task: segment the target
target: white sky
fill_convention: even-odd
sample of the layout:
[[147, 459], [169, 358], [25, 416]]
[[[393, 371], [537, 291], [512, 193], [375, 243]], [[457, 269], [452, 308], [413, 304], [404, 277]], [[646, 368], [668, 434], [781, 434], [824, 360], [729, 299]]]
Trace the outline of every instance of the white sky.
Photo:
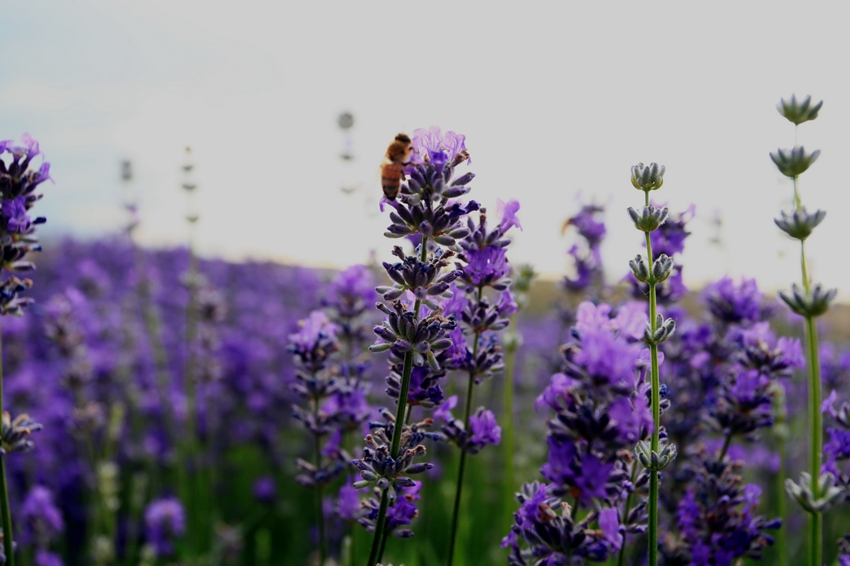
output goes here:
[[[476, 176], [471, 197], [493, 208], [496, 198], [520, 200], [524, 228], [509, 256], [554, 277], [563, 274], [570, 240], [559, 237], [560, 223], [577, 209], [577, 193], [608, 204], [606, 255], [610, 275], [620, 277], [641, 241], [624, 211], [642, 200], [627, 180], [631, 164], [654, 161], [667, 165], [665, 185], [656, 195], [677, 210], [695, 202], [698, 215], [684, 260], [687, 283], [695, 285], [726, 274], [755, 276], [769, 289], [800, 279], [796, 248], [771, 222], [790, 201], [791, 188], [767, 157], [770, 150], [793, 145], [794, 128], [774, 110], [780, 97], [811, 94], [825, 102], [819, 119], [800, 128], [800, 143], [824, 153], [800, 182], [804, 203], [829, 213], [808, 244], [815, 279], [844, 290], [839, 296], [847, 301], [850, 196], [845, 161], [850, 152], [849, 10], [844, 2], [712, 2], [521, 2], [506, 11], [493, 2], [220, 2], [176, 0], [133, 2], [55, 1], [5, 3], [0, 49], [0, 138], [32, 132], [48, 155], [56, 185], [48, 185], [37, 213], [47, 215], [50, 234], [70, 232], [87, 236], [114, 230], [123, 223], [119, 160], [132, 158], [143, 217], [143, 242], [170, 245], [185, 241], [185, 197], [179, 189], [183, 145], [194, 147], [200, 213], [200, 248], [208, 255], [267, 257], [310, 264], [342, 266], [367, 260], [370, 249], [387, 258], [391, 244], [381, 236], [388, 220], [377, 212], [377, 165], [395, 133], [433, 125], [466, 134]], [[344, 141], [335, 119], [343, 109], [355, 113], [354, 164], [346, 167], [338, 157]], [[724, 248], [711, 247], [713, 211], [722, 211]], [[344, 182], [360, 185], [352, 195], [339, 190]]]

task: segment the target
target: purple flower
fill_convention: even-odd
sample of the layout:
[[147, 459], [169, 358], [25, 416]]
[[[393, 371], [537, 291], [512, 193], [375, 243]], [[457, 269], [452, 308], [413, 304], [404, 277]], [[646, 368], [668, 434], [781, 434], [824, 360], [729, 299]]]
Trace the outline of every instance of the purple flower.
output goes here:
[[273, 502], [275, 499], [277, 494], [277, 490], [274, 479], [270, 476], [262, 476], [255, 481], [252, 489], [254, 497], [259, 502], [268, 504]]
[[742, 278], [737, 284], [728, 276], [716, 282], [709, 284], [703, 294], [703, 298], [712, 314], [721, 321], [729, 323], [754, 323], [760, 321], [762, 312], [760, 305], [763, 295], [758, 289], [755, 279]]
[[297, 353], [304, 352], [308, 352], [321, 347], [327, 341], [334, 341], [339, 328], [329, 320], [326, 313], [320, 310], [317, 310], [310, 313], [308, 317], [299, 322], [299, 328], [298, 332], [289, 335], [292, 350]]
[[535, 404], [535, 410], [539, 410], [544, 405], [556, 410], [560, 409], [567, 392], [573, 387], [577, 386], [580, 383], [574, 379], [569, 377], [562, 373], [556, 373], [551, 376], [549, 384], [537, 398]]
[[575, 277], [565, 276], [563, 282], [565, 288], [572, 292], [576, 292], [584, 290], [592, 284], [597, 273], [601, 271], [601, 265], [595, 253], [579, 247], [578, 245], [574, 245], [568, 250], [567, 254], [571, 257], [574, 264], [575, 273]]
[[507, 262], [505, 248], [497, 246], [487, 246], [481, 249], [474, 248], [465, 251], [466, 266], [458, 264], [458, 268], [463, 271], [462, 279], [473, 286], [478, 287], [492, 284], [509, 275], [510, 268]]
[[62, 559], [58, 555], [43, 549], [39, 549], [36, 553], [34, 560], [34, 566], [64, 566]]
[[506, 203], [499, 199], [497, 199], [496, 204], [497, 213], [501, 218], [500, 224], [499, 226], [502, 234], [504, 234], [512, 227], [516, 227], [522, 230], [522, 227], [516, 213], [520, 208], [520, 203], [515, 200], [511, 200]]
[[541, 475], [553, 484], [560, 485], [562, 484], [573, 485], [576, 474], [573, 468], [578, 452], [575, 444], [571, 440], [558, 441], [550, 435], [547, 439], [549, 450], [547, 462], [541, 468]]
[[589, 247], [594, 248], [600, 244], [607, 232], [604, 223], [598, 219], [604, 211], [603, 207], [591, 204], [582, 206], [578, 213], [566, 221], [565, 226], [574, 226], [582, 237], [587, 241]]
[[612, 332], [598, 329], [585, 331], [581, 336], [581, 350], [574, 356], [574, 362], [583, 367], [592, 380], [599, 382], [606, 382], [612, 385], [624, 384], [630, 386], [634, 383], [635, 375], [634, 371], [635, 365], [642, 348], [639, 344], [631, 344], [616, 338]]
[[347, 483], [340, 488], [339, 495], [336, 506], [336, 514], [344, 521], [350, 522], [357, 521], [362, 515], [364, 511], [361, 505], [358, 490], [348, 483]]
[[607, 508], [600, 511], [598, 519], [599, 526], [605, 534], [605, 539], [611, 546], [611, 552], [617, 552], [621, 548], [624, 539], [623, 535], [620, 531], [619, 519], [617, 510], [613, 508]]
[[26, 199], [23, 195], [2, 201], [2, 217], [7, 232], [16, 233], [25, 233], [31, 226], [31, 220], [27, 213]]
[[154, 500], [145, 510], [145, 523], [148, 542], [153, 546], [158, 557], [166, 557], [174, 553], [174, 540], [182, 537], [186, 530], [186, 520], [183, 506], [178, 499], [171, 497]]
[[21, 514], [27, 528], [24, 539], [28, 541], [41, 540], [51, 540], [64, 530], [64, 523], [61, 512], [55, 505], [52, 491], [43, 486], [37, 485], [31, 489], [24, 500], [21, 509]]
[[[653, 254], [656, 258], [661, 254], [665, 254], [672, 258], [677, 253], [683, 252], [686, 238], [691, 234], [686, 229], [686, 225], [695, 215], [695, 206], [693, 203], [687, 210], [681, 213], [669, 215], [666, 221], [657, 230], [650, 232], [650, 238], [653, 250]], [[656, 205], [657, 208], [662, 208], [666, 205]]]
[[327, 303], [331, 306], [344, 318], [353, 318], [358, 316], [367, 309], [372, 308], [377, 297], [373, 273], [364, 265], [352, 265], [341, 272], [334, 278], [327, 291]]
[[[412, 144], [415, 151], [419, 156], [428, 156], [431, 161], [435, 162], [439, 161], [451, 163], [463, 152], [466, 151], [465, 140], [465, 136], [454, 132], [450, 131], [443, 135], [440, 128], [436, 126], [432, 126], [427, 130], [420, 128], [415, 130], [412, 139]], [[468, 164], [472, 161], [468, 159]]]
[[509, 290], [504, 290], [499, 296], [499, 300], [496, 308], [500, 316], [506, 318], [511, 316], [518, 311], [518, 306], [513, 296]]
[[480, 411], [470, 416], [470, 427], [471, 435], [469, 442], [480, 449], [487, 445], [498, 445], [501, 438], [501, 430], [496, 421], [494, 414], [489, 410]]
[[435, 410], [433, 415], [434, 419], [446, 423], [454, 422], [454, 417], [450, 410], [456, 408], [458, 401], [458, 395], [453, 395], [447, 399]]
[[595, 456], [591, 454], [585, 453], [582, 457], [579, 472], [575, 479], [575, 487], [580, 491], [579, 500], [589, 506], [592, 498], [605, 498], [607, 494], [606, 489], [610, 473], [614, 468], [614, 462], [604, 463]]

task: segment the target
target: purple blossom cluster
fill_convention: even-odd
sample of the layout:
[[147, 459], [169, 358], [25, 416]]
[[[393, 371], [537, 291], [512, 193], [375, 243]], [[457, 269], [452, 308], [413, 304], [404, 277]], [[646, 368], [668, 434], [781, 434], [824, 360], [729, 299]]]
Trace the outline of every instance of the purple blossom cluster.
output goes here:
[[[633, 447], [652, 432], [653, 424], [647, 401], [646, 352], [641, 342], [647, 317], [641, 305], [626, 303], [614, 313], [609, 305], [584, 302], [579, 307], [571, 340], [562, 346], [563, 365], [560, 372], [553, 375], [549, 385], [537, 399], [536, 407], [552, 409], [556, 415], [549, 421], [548, 462], [540, 469], [547, 485], [525, 487], [535, 492], [519, 498], [522, 505], [510, 534], [503, 541], [503, 546], [510, 548], [510, 563], [519, 565], [543, 563], [534, 561], [548, 557], [548, 564], [567, 564], [576, 555], [601, 563], [621, 549], [625, 532], [639, 532], [645, 503], [628, 510], [625, 500], [645, 490], [649, 473], [638, 469], [632, 454]], [[581, 524], [563, 520], [555, 521], [556, 514], [542, 511], [544, 502], [546, 507], [561, 506], [592, 511]], [[540, 534], [556, 527], [560, 537], [551, 539]], [[588, 529], [595, 519], [599, 524], [599, 531]], [[573, 531], [580, 526], [585, 536], [577, 537]]]

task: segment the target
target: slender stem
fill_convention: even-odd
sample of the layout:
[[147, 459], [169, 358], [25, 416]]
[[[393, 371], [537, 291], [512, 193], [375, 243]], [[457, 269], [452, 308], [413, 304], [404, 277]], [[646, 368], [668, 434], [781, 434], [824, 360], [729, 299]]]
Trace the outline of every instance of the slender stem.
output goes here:
[[722, 462], [730, 446], [733, 434], [728, 433], [726, 437], [722, 448], [718, 456], [718, 462]]
[[802, 207], [801, 200], [799, 194], [798, 185], [798, 181], [797, 177], [793, 177], [793, 181], [794, 195], [795, 205], [798, 209]]
[[[452, 566], [457, 536], [457, 530], [464, 475], [467, 455], [468, 453], [465, 447], [461, 447], [461, 454], [458, 472], [457, 488], [454, 502], [450, 538], [448, 560], [448, 566]], [[470, 428], [470, 419], [474, 389], [474, 385], [475, 371], [471, 369], [469, 372], [467, 393], [464, 416], [464, 429], [468, 440]], [[472, 359], [474, 364], [477, 357], [479, 345], [479, 333], [477, 330], [472, 333], [474, 341]], [[481, 301], [483, 289], [480, 285], [476, 294], [476, 305]]]
[[[810, 377], [811, 449], [811, 456], [810, 467], [812, 496], [816, 501], [820, 496], [818, 482], [820, 476], [822, 456], [823, 438], [821, 410], [821, 387], [820, 364], [818, 348], [818, 333], [813, 317], [806, 316], [806, 334], [809, 358]], [[819, 566], [823, 563], [823, 526], [821, 512], [812, 512], [810, 516], [811, 541], [810, 539], [811, 564]]]
[[[649, 566], [656, 566], [658, 559], [658, 499], [659, 485], [658, 472], [651, 470], [649, 490], [649, 501], [648, 550]], [[658, 452], [659, 446], [660, 412], [660, 382], [657, 344], [651, 344], [650, 348], [651, 360], [651, 405], [653, 417], [653, 431], [651, 439], [651, 448], [652, 452]], [[657, 306], [656, 287], [654, 280], [650, 280], [649, 291], [650, 328], [653, 334], [657, 330], [656, 323]], [[647, 260], [651, 270], [653, 263], [653, 257], [650, 232], [646, 232]], [[649, 206], [649, 191], [645, 191], [645, 206]]]
[[513, 494], [514, 490], [515, 463], [514, 454], [514, 375], [517, 343], [515, 339], [518, 333], [517, 326], [517, 315], [513, 314], [510, 321], [509, 330], [512, 340], [506, 345], [504, 379], [504, 423], [503, 432], [505, 475], [505, 488], [506, 502], [505, 515], [509, 522], [505, 530], [509, 529], [512, 517], [509, 511], [515, 502]]
[[[320, 560], [319, 565], [324, 566], [327, 555], [327, 545], [325, 535], [325, 529], [323, 509], [322, 505], [323, 495], [323, 489], [321, 485], [316, 485], [316, 513], [318, 529]], [[315, 449], [314, 453], [316, 470], [321, 469], [321, 447], [320, 436], [316, 435], [314, 445]], [[319, 409], [319, 399], [314, 399], [314, 412], [318, 417]]]
[[[820, 475], [822, 458], [823, 438], [821, 410], [821, 382], [817, 327], [812, 316], [806, 316], [805, 321], [807, 348], [808, 352], [810, 413], [810, 435], [811, 439], [810, 456], [811, 491], [815, 500], [820, 497], [818, 482]], [[809, 520], [810, 532], [810, 566], [821, 566], [823, 562], [823, 527], [822, 514], [818, 512], [811, 512]], [[801, 273], [803, 281], [803, 286], [807, 295], [811, 294], [811, 284], [807, 266], [807, 260], [805, 250], [805, 241], [801, 239]], [[796, 209], [802, 207], [798, 186], [798, 179], [794, 176], [793, 180]]]
[[[14, 566], [14, 554], [11, 513], [9, 500], [5, 466], [5, 453], [0, 456], [0, 508], [2, 508], [3, 545], [6, 558], [5, 566]], [[2, 350], [2, 331], [0, 328], [0, 414], [3, 410], [3, 383]]]
[[386, 490], [383, 490], [380, 503], [373, 541], [371, 548], [367, 566], [375, 566], [378, 561], [378, 555], [383, 537], [384, 526], [388, 505], [388, 495]]
[[[401, 437], [405, 419], [405, 412], [407, 408], [409, 387], [413, 363], [413, 353], [408, 351], [405, 355], [401, 382], [390, 453], [393, 459], [397, 459], [400, 447]], [[384, 488], [381, 500], [368, 562], [366, 566], [375, 566], [380, 558], [380, 554], [386, 525], [386, 516], [388, 504], [388, 494]], [[420, 259], [424, 262], [427, 257], [427, 238], [423, 237], [420, 246]], [[414, 321], [418, 322], [421, 302], [418, 298], [414, 304]]]
[[626, 529], [623, 535], [622, 545], [619, 552], [618, 562], [618, 566], [625, 566], [625, 561], [627, 544], [629, 512], [630, 512], [634, 491], [634, 484], [636, 480], [637, 472], [639, 463], [636, 461], [632, 463], [631, 477], [632, 491], [630, 491], [626, 499], [623, 516], [621, 523]]
[[379, 549], [378, 560], [380, 562], [382, 561], [387, 541], [389, 537], [389, 531], [385, 530], [382, 537], [381, 544]]
[[786, 462], [786, 443], [781, 441], [778, 448], [779, 458], [779, 469], [776, 477], [777, 481], [776, 489], [777, 491], [777, 514], [782, 522], [780, 529], [775, 538], [775, 547], [776, 549], [774, 561], [777, 566], [787, 566], [787, 544], [786, 539], [787, 527], [786, 492], [784, 487]]

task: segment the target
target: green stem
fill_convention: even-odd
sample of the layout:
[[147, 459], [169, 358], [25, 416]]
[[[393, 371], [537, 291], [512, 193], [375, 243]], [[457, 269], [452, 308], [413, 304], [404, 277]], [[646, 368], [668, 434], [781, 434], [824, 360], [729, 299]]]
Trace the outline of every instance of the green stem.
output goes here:
[[[413, 353], [408, 351], [405, 355], [401, 382], [390, 453], [391, 457], [397, 460], [400, 447], [401, 438], [408, 401], [409, 386], [413, 363]], [[375, 566], [380, 558], [380, 554], [386, 525], [386, 516], [388, 505], [388, 496], [385, 488], [382, 495], [368, 562], [366, 566]], [[423, 237], [421, 244], [420, 259], [424, 262], [427, 257], [427, 238]], [[421, 302], [418, 298], [414, 304], [414, 321], [418, 324]]]
[[[628, 524], [628, 518], [631, 507], [631, 503], [633, 498], [633, 491], [630, 491], [626, 499], [623, 516], [621, 523], [626, 528], [626, 532], [624, 532], [622, 544], [619, 554], [618, 561], [618, 566], [625, 566], [625, 562], [627, 543], [627, 538], [628, 534], [627, 530]], [[636, 461], [632, 463], [631, 480], [632, 488], [634, 491], [634, 484], [636, 480], [637, 472], [639, 463]]]
[[[461, 447], [461, 454], [458, 472], [457, 486], [453, 509], [448, 558], [448, 566], [452, 566], [453, 562], [457, 536], [457, 531], [461, 498], [462, 494], [463, 481], [466, 465], [467, 451], [465, 447]], [[464, 429], [468, 439], [470, 427], [470, 420], [474, 387], [475, 372], [471, 369], [469, 372], [467, 394], [464, 415]], [[479, 343], [479, 333], [476, 329], [473, 333], [474, 344], [472, 357], [473, 363], [477, 358]], [[477, 290], [476, 299], [476, 305], [481, 302], [483, 288], [479, 286]]]
[[721, 451], [718, 456], [718, 462], [722, 462], [730, 446], [732, 438], [732, 434], [730, 432], [726, 437]]
[[[12, 522], [5, 467], [5, 453], [0, 456], [0, 511], [2, 511], [3, 545], [6, 558], [5, 566], [14, 566], [14, 553], [12, 527]], [[0, 413], [2, 413], [4, 408], [3, 403], [3, 383], [2, 350], [2, 329], [0, 329]]]
[[[658, 472], [651, 471], [649, 490], [649, 501], [648, 550], [649, 566], [657, 566], [658, 556], [658, 499], [659, 485]], [[658, 452], [659, 446], [660, 412], [660, 382], [657, 344], [652, 344], [650, 348], [651, 360], [651, 405], [653, 417], [653, 431], [651, 439], [651, 448], [652, 452]], [[650, 328], [653, 334], [656, 330], [657, 299], [655, 282], [651, 279], [649, 286]], [[645, 232], [648, 266], [652, 269], [653, 257], [650, 232]], [[645, 191], [645, 206], [649, 206], [649, 191]]]
[[787, 525], [786, 494], [784, 485], [785, 475], [785, 467], [786, 455], [785, 442], [781, 442], [778, 448], [779, 456], [779, 469], [776, 477], [777, 481], [776, 489], [777, 491], [777, 512], [782, 523], [779, 532], [776, 534], [775, 543], [776, 552], [774, 561], [777, 566], [787, 566], [787, 544], [786, 539]]
[[[818, 482], [820, 475], [822, 458], [823, 438], [821, 410], [821, 382], [817, 327], [812, 316], [806, 316], [805, 320], [807, 348], [808, 352], [810, 412], [810, 436], [811, 440], [810, 453], [811, 492], [815, 500], [820, 497]], [[818, 512], [812, 512], [809, 519], [810, 533], [810, 566], [821, 566], [823, 562], [823, 527], [822, 514]], [[805, 241], [801, 239], [801, 273], [806, 294], [811, 295], [811, 284], [807, 267], [807, 262], [805, 250]], [[795, 202], [797, 209], [802, 208], [798, 187], [798, 178], [793, 178]]]
[[383, 537], [384, 526], [388, 505], [388, 495], [386, 490], [383, 490], [380, 503], [373, 541], [367, 566], [375, 566], [378, 561], [378, 555]]
[[[322, 505], [323, 493], [322, 485], [316, 485], [316, 513], [319, 538], [320, 566], [324, 566], [327, 555], [327, 547], [325, 535], [325, 530], [324, 517]], [[321, 449], [319, 436], [315, 436], [315, 464], [318, 470], [321, 466]], [[315, 405], [318, 407], [318, 400]]]
[[[506, 499], [505, 516], [508, 522], [505, 530], [509, 529], [512, 522], [512, 514], [509, 512], [515, 502], [514, 495], [515, 468], [514, 449], [514, 376], [516, 353], [516, 343], [513, 339], [506, 348], [504, 378], [504, 422], [503, 433], [505, 473], [505, 490]], [[510, 319], [509, 332], [512, 339], [516, 337], [517, 331], [517, 317], [515, 313]]]
[[[823, 438], [821, 408], [821, 387], [820, 364], [818, 348], [818, 333], [813, 317], [806, 316], [806, 336], [809, 356], [810, 378], [811, 448], [810, 460], [811, 488], [814, 500], [820, 497], [818, 482], [820, 475], [822, 456]], [[821, 512], [812, 512], [810, 516], [810, 528], [811, 564], [818, 566], [823, 565], [823, 525]]]

